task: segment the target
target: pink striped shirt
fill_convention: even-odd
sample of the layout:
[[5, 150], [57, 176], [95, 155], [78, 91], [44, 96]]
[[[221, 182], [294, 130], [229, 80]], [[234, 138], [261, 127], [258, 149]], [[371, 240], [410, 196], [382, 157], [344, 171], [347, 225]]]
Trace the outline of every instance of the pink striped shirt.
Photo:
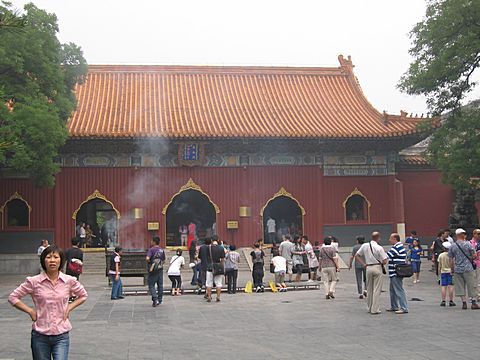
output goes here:
[[82, 284], [74, 277], [64, 274], [60, 272], [57, 283], [54, 285], [43, 271], [41, 274], [26, 278], [25, 282], [23, 283], [10, 294], [8, 300], [13, 305], [17, 304], [25, 295], [31, 295], [37, 315], [37, 319], [32, 325], [33, 330], [45, 335], [58, 335], [70, 331], [72, 327], [69, 320], [64, 320], [64, 315], [67, 310], [69, 297], [73, 294], [77, 297], [86, 299], [88, 295]]

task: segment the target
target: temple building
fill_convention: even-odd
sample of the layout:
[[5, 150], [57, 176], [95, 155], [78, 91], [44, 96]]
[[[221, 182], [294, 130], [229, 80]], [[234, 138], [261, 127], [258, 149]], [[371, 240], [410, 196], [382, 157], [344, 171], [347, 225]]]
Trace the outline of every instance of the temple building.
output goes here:
[[70, 136], [57, 159], [61, 166], [54, 188], [36, 188], [29, 179], [12, 176], [0, 178], [0, 246], [3, 252], [32, 252], [42, 237], [66, 247], [82, 222], [89, 225], [94, 236], [87, 241], [89, 246], [121, 245], [128, 249], [145, 249], [153, 235], [159, 235], [163, 245], [175, 247], [185, 245], [194, 236], [201, 238], [215, 234], [229, 243], [247, 247], [261, 237], [267, 242], [278, 241], [282, 233], [307, 234], [312, 241], [321, 241], [325, 235], [335, 235], [343, 246], [352, 246], [355, 236], [377, 230], [386, 235], [393, 231], [402, 233], [414, 228], [422, 239], [431, 239], [442, 228], [447, 226], [454, 195], [452, 189], [440, 183], [441, 173], [427, 164], [422, 156], [400, 153], [428, 136], [418, 125], [427, 120], [433, 126], [439, 124], [431, 119], [409, 116], [405, 111], [395, 115], [377, 111], [365, 97], [354, 74], [352, 60], [339, 55], [339, 66], [331, 68], [166, 66], [109, 65], [91, 66], [85, 83], [76, 87], [78, 106], [67, 125]]

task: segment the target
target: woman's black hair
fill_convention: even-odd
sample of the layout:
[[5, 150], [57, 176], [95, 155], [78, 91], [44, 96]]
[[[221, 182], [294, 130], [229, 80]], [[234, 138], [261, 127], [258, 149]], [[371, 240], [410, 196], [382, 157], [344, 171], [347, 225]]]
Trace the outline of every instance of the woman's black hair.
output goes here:
[[330, 236], [329, 237], [325, 237], [324, 240], [324, 245], [331, 245], [332, 239]]
[[60, 262], [59, 270], [62, 269], [65, 263], [66, 259], [63, 250], [55, 245], [52, 245], [44, 249], [40, 257], [40, 263], [43, 270], [46, 271], [45, 258], [46, 260], [47, 255], [51, 254], [52, 253], [58, 253], [60, 257], [61, 261]]
[[180, 256], [181, 256], [183, 252], [182, 249], [177, 249], [176, 252], [177, 255]]
[[231, 246], [230, 244], [230, 251], [235, 251], [236, 250], [236, 246], [232, 244]]

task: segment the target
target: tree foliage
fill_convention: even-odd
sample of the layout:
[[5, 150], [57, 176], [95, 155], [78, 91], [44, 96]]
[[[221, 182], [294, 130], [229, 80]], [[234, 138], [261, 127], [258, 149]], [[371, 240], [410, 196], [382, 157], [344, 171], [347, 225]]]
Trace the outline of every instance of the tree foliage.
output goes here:
[[449, 117], [444, 123], [442, 127], [436, 131], [432, 137], [429, 147], [429, 155], [430, 162], [438, 168], [442, 170], [444, 181], [458, 189], [467, 188], [479, 185], [478, 179], [480, 175], [480, 120], [478, 107], [473, 106], [469, 106], [453, 113]]
[[54, 176], [59, 169], [54, 161], [59, 149], [65, 142], [67, 138], [66, 122], [76, 105], [73, 89], [76, 82], [82, 82], [87, 72], [87, 65], [80, 48], [72, 43], [62, 45], [57, 38], [58, 27], [56, 16], [38, 8], [32, 3], [25, 5], [24, 12], [21, 16], [13, 10], [11, 4], [4, 2], [0, 7], [0, 19], [8, 19], [19, 18], [17, 24], [22, 24], [22, 31], [10, 31], [0, 25], [0, 98], [0, 168], [7, 168], [30, 175], [38, 186], [53, 186]]
[[444, 115], [443, 126], [433, 134], [429, 149], [430, 161], [442, 171], [446, 182], [459, 189], [472, 187], [472, 179], [480, 176], [479, 156], [480, 152], [480, 141], [478, 141], [480, 128], [480, 112], [477, 106], [462, 107], [462, 100], [477, 85], [472, 80], [473, 75], [480, 65], [480, 0], [429, 0], [427, 4], [425, 19], [414, 26], [410, 34], [413, 42], [410, 52], [414, 59], [408, 70], [400, 80], [399, 88], [410, 94], [422, 94], [426, 96], [429, 109], [433, 115], [448, 114]]

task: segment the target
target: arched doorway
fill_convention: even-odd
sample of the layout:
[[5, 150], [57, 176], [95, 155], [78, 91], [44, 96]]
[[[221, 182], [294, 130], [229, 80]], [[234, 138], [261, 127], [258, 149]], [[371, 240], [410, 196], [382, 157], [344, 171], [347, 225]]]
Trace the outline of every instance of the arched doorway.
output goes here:
[[32, 208], [24, 198], [16, 191], [0, 208], [0, 214], [2, 218], [2, 229], [6, 223], [7, 227], [17, 227], [30, 228], [30, 215]]
[[[270, 199], [261, 210], [264, 242], [268, 244], [275, 242], [277, 243], [281, 241], [283, 235], [289, 234], [293, 236], [302, 234], [304, 228], [303, 217], [305, 214], [305, 210], [294, 197], [283, 188]], [[275, 229], [274, 233], [271, 231]]]
[[[170, 201], [164, 208], [162, 212], [166, 217], [166, 246], [177, 247], [189, 245], [192, 239], [196, 238], [203, 242], [205, 237], [209, 237], [216, 234], [216, 216], [219, 211], [218, 207], [213, 203], [208, 195], [201, 190], [201, 188], [190, 179]], [[187, 236], [182, 236], [181, 232], [182, 228], [188, 232]]]
[[85, 200], [74, 213], [72, 217], [75, 221], [75, 235], [78, 236], [79, 227], [84, 223], [90, 228], [92, 235], [91, 239], [87, 239], [86, 246], [89, 247], [110, 247], [118, 245], [118, 221], [121, 215], [109, 200], [97, 190]]

